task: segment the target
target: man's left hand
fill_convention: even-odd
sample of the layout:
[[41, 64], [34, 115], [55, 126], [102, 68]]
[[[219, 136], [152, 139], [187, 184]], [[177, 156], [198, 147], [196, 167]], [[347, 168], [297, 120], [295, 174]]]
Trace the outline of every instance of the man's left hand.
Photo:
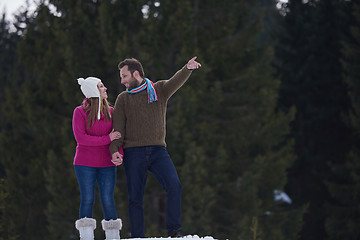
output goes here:
[[187, 66], [187, 69], [192, 70], [197, 69], [201, 67], [201, 64], [200, 63], [195, 61], [196, 57], [197, 58], [196, 56], [194, 57], [188, 61], [188, 62], [186, 66]]

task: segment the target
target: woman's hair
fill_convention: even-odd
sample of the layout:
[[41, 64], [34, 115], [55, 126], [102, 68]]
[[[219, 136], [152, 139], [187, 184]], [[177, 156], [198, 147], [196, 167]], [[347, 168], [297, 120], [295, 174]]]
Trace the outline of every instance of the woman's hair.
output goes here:
[[122, 67], [127, 66], [128, 66], [128, 69], [131, 73], [132, 74], [136, 71], [138, 71], [141, 78], [142, 77], [143, 79], [144, 75], [144, 71], [142, 65], [138, 60], [134, 58], [129, 58], [131, 59], [126, 59], [119, 63], [118, 66], [119, 71]]
[[[88, 116], [87, 129], [88, 129], [93, 126], [97, 118], [98, 108], [98, 104], [99, 98], [93, 97], [85, 100], [82, 105], [85, 111]], [[106, 121], [110, 121], [111, 119], [109, 103], [108, 103], [107, 99], [103, 99], [100, 106], [100, 114], [103, 114]]]

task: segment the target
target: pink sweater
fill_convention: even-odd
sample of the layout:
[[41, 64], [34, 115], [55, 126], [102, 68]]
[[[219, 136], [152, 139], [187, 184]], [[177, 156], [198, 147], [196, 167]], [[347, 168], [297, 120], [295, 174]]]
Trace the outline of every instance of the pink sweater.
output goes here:
[[[111, 142], [109, 135], [113, 128], [112, 121], [105, 121], [102, 115], [100, 120], [96, 120], [93, 126], [88, 129], [86, 128], [87, 124], [88, 118], [82, 106], [79, 106], [74, 109], [72, 125], [75, 138], [77, 142], [76, 152], [73, 165], [77, 165], [93, 167], [104, 167], [115, 166], [111, 161], [112, 158], [109, 150], [109, 146]], [[122, 146], [119, 151], [123, 156], [123, 151]], [[111, 116], [112, 114], [113, 108], [110, 106]]]

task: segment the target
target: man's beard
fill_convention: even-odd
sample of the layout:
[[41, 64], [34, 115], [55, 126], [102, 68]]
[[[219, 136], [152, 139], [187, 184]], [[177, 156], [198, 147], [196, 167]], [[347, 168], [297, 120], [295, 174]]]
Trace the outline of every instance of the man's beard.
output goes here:
[[128, 90], [131, 90], [139, 86], [139, 84], [137, 80], [132, 76], [130, 80]]

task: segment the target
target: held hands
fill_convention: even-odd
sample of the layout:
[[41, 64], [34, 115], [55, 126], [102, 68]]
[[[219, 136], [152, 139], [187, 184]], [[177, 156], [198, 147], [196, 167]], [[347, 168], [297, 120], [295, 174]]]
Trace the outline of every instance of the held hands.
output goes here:
[[[123, 156], [118, 152], [116, 152], [112, 154], [112, 159], [111, 161], [117, 166], [121, 165], [123, 161]], [[111, 141], [121, 138], [121, 133], [117, 131], [116, 131], [113, 129], [109, 135], [109, 136], [111, 140]]]
[[[118, 152], [116, 152], [112, 154], [112, 162], [117, 166], [121, 165], [123, 161], [123, 156]], [[113, 129], [109, 135], [109, 136], [111, 140], [112, 141], [116, 139], [122, 138], [121, 137], [121, 133], [117, 131], [116, 131]]]
[[195, 61], [195, 60], [197, 57], [196, 56], [194, 57], [188, 61], [187, 66], [186, 64], [187, 68], [187, 69], [192, 70], [197, 69], [201, 67], [201, 64]]
[[121, 138], [121, 133], [117, 131], [116, 131], [113, 129], [109, 135], [111, 141], [113, 141], [113, 140]]
[[112, 154], [112, 162], [117, 166], [121, 165], [123, 162], [123, 156], [118, 152], [116, 152]]

